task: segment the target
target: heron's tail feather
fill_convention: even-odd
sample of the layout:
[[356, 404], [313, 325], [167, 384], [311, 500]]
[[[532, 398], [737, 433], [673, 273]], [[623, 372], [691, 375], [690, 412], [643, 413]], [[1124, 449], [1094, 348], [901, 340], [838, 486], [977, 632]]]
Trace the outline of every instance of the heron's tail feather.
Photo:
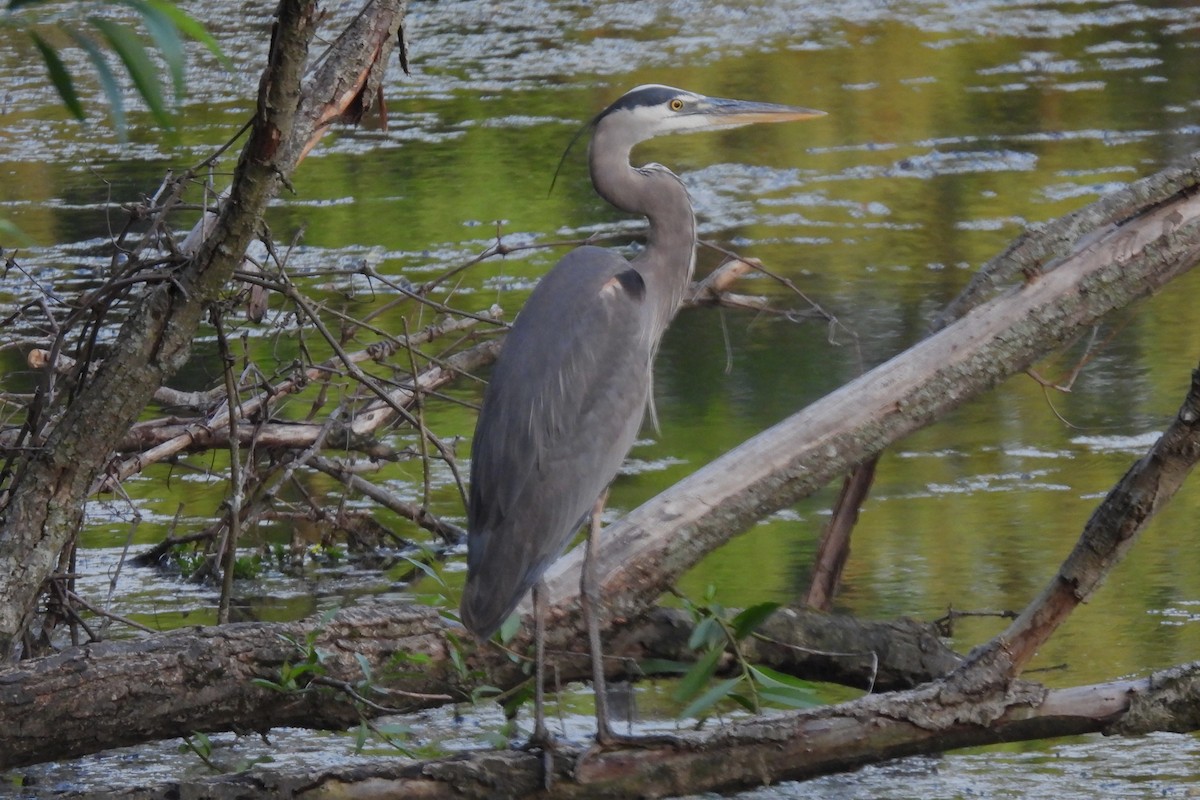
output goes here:
[[514, 610], [524, 596], [527, 586], [518, 592], [490, 585], [494, 580], [488, 581], [488, 572], [484, 572], [469, 574], [460, 605], [460, 618], [465, 627], [481, 640], [487, 640], [497, 631]]

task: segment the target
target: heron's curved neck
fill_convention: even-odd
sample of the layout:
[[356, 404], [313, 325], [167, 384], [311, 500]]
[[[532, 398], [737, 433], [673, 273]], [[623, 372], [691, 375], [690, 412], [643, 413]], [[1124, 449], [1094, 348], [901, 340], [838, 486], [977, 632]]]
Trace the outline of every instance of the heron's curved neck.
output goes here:
[[634, 262], [647, 282], [659, 284], [660, 291], [649, 296], [662, 298], [667, 305], [663, 311], [669, 319], [676, 309], [691, 277], [696, 243], [695, 218], [687, 191], [677, 176], [658, 164], [636, 170], [628, 161], [633, 144], [619, 141], [619, 133], [606, 131], [602, 125], [595, 131], [589, 152], [589, 164], [592, 181], [599, 195], [618, 209], [646, 216], [650, 226], [646, 247]]

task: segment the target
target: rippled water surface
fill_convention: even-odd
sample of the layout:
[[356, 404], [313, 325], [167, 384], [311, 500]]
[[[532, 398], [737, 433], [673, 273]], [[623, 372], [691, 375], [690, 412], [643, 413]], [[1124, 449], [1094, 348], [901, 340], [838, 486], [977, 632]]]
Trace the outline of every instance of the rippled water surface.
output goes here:
[[[578, 127], [628, 87], [656, 81], [711, 94], [807, 105], [830, 112], [821, 120], [659, 140], [636, 152], [679, 171], [693, 196], [703, 239], [757, 258], [837, 317], [839, 325], [702, 309], [682, 313], [662, 346], [655, 383], [661, 431], [638, 444], [610, 500], [612, 519], [721, 453], [921, 338], [931, 317], [964, 286], [973, 271], [1027, 227], [1073, 210], [1200, 147], [1200, 6], [1147, 2], [683, 2], [414, 2], [408, 23], [413, 75], [394, 70], [385, 89], [391, 122], [336, 132], [306, 162], [267, 220], [280, 242], [302, 236], [288, 263], [299, 275], [365, 259], [381, 272], [421, 280], [474, 257], [500, 234], [509, 245], [635, 232], [640, 226], [593, 196], [578, 147], [548, 192], [559, 157]], [[1048, 393], [1031, 377], [1019, 376], [888, 451], [860, 522], [839, 601], [842, 610], [869, 616], [935, 618], [949, 609], [1020, 609], [1054, 572], [1096, 503], [1175, 413], [1200, 352], [1195, 275], [1102, 325], [1069, 393]], [[85, 130], [57, 107], [28, 43], [0, 29], [0, 214], [26, 232], [18, 270], [0, 276], [4, 303], [90, 286], [109, 265], [108, 238], [124, 219], [119, 205], [155, 192], [166, 170], [193, 165], [233, 135], [249, 113], [270, 25], [270, 4], [214, 0], [189, 7], [210, 26], [239, 68], [229, 75], [195, 52], [179, 131], [164, 135], [134, 111], [130, 141], [122, 144], [100, 119]], [[750, 793], [748, 797], [1194, 797], [1196, 738], [1164, 735], [1132, 740], [1089, 739], [971, 751]], [[1186, 486], [1089, 605], [1079, 610], [1038, 657], [1047, 684], [1065, 686], [1135, 675], [1200, 657], [1200, 493]], [[812, 551], [831, 499], [829, 491], [767, 519], [701, 565], [681, 587], [696, 594], [713, 584], [722, 603], [794, 602], [806, 587]], [[218, 512], [224, 484], [202, 474], [165, 478], [156, 472], [127, 484], [132, 504], [105, 499], [90, 506], [81, 588], [103, 599], [138, 510], [134, 551], [159, 539], [170, 522], [199, 530]], [[300, 578], [270, 573], [240, 590], [239, 613], [250, 619], [290, 619], [394, 588], [390, 573], [326, 563]], [[125, 566], [112, 608], [154, 628], [211, 621], [214, 592]], [[470, 311], [500, 304], [511, 314], [560, 252], [535, 250], [475, 267], [442, 298]], [[155, 762], [176, 770], [173, 746], [160, 745], [44, 770], [42, 787], [121, 780]], [[428, 408], [428, 423], [444, 437], [471, 435], [472, 412], [447, 404]], [[348, 754], [346, 740], [288, 731], [278, 751]], [[219, 375], [206, 340], [178, 383], [205, 389]], [[1040, 375], [1064, 381], [1090, 345], [1084, 340], [1037, 367]], [[1000, 621], [974, 617], [959, 624], [953, 644], [964, 650], [997, 632]], [[461, 522], [462, 509], [449, 475], [436, 473], [433, 510]], [[403, 496], [420, 497], [419, 472], [400, 468], [379, 478]], [[745, 282], [783, 307], [808, 308], [781, 285], [762, 279]], [[366, 303], [376, 288], [341, 277], [320, 288]], [[22, 350], [0, 349], [10, 388], [27, 381]], [[463, 734], [445, 720], [429, 719], [426, 739], [451, 742]], [[271, 346], [271, 322], [249, 333]], [[705, 249], [701, 272], [720, 261]], [[451, 565], [451, 594], [462, 577]], [[81, 86], [93, 107], [100, 93]], [[454, 389], [474, 400], [475, 386]]]

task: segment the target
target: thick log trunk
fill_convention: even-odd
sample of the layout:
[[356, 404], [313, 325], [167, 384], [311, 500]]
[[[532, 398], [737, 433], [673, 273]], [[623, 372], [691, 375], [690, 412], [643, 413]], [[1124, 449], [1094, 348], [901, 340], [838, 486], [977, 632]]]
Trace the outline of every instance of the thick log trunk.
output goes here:
[[[26, 661], [0, 673], [0, 769], [201, 731], [262, 730], [283, 726], [341, 729], [356, 724], [360, 717], [349, 696], [332, 688], [337, 682], [358, 683], [363, 677], [360, 655], [375, 676], [373, 701], [402, 712], [469, 698], [473, 686], [464, 683], [452, 660], [453, 634], [435, 608], [414, 607], [385, 609], [360, 608], [343, 611], [321, 628], [313, 621], [284, 624], [248, 623], [186, 630], [138, 641], [110, 642], [76, 648], [55, 656]], [[777, 614], [762, 630], [767, 639], [748, 643], [747, 657], [786, 672], [864, 687], [892, 688], [914, 686], [950, 672], [960, 662], [930, 627], [911, 622], [865, 623], [848, 618], [791, 610]], [[686, 661], [695, 656], [686, 646], [692, 626], [684, 613], [661, 608], [640, 624], [627, 628], [612, 644], [614, 678], [622, 668], [652, 658]], [[324, 688], [313, 685], [303, 692], [280, 693], [254, 684], [255, 679], [278, 681], [285, 662], [295, 664], [305, 657], [291, 642], [304, 642], [315, 632], [314, 646], [324, 652]], [[481, 682], [506, 689], [529, 679], [520, 666], [494, 647], [466, 653], [468, 666], [487, 675]], [[590, 674], [582, 632], [568, 654], [550, 654], [562, 681], [579, 680]], [[420, 668], [404, 669], [416, 656], [427, 659]]]
[[[1033, 685], [1016, 685], [999, 692], [947, 697], [939, 683], [892, 695], [871, 695], [850, 703], [811, 711], [745, 719], [701, 734], [688, 734], [682, 748], [660, 747], [592, 752], [565, 743], [555, 751], [553, 783], [543, 791], [541, 754], [513, 751], [476, 751], [438, 760], [374, 759], [347, 766], [284, 773], [260, 768], [236, 775], [86, 795], [92, 798], [204, 798], [287, 797], [300, 798], [371, 797], [470, 798], [609, 798], [654, 797], [749, 788], [780, 781], [809, 778], [903, 756], [938, 753], [957, 748], [1096, 732], [1138, 734], [1159, 730], [1183, 732], [1200, 728], [1200, 662], [1141, 678], [1053, 691]], [[986, 727], [973, 721], [979, 707], [986, 708], [991, 721]], [[957, 718], [930, 716], [932, 708], [952, 711]]]

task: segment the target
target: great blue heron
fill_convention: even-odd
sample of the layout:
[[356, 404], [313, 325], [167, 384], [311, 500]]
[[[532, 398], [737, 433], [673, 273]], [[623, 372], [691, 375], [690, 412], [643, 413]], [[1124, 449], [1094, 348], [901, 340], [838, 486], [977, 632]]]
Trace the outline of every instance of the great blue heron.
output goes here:
[[[542, 619], [541, 577], [589, 515], [607, 489], [635, 439], [649, 401], [653, 360], [662, 336], [679, 305], [693, 271], [696, 243], [695, 218], [688, 194], [678, 177], [661, 164], [633, 167], [628, 159], [634, 145], [661, 134], [812, 118], [823, 114], [812, 109], [708, 97], [661, 85], [642, 85], [628, 92], [593, 119], [589, 158], [590, 174], [597, 194], [619, 209], [647, 217], [650, 226], [645, 247], [631, 262], [612, 251], [588, 245], [571, 251], [540, 281], [512, 326], [486, 390], [472, 446], [469, 506], [468, 576], [461, 604], [462, 623], [482, 640], [491, 636], [533, 587], [538, 662], [535, 742], [548, 740], [541, 715]], [[605, 710], [595, 582], [586, 563], [582, 590], [592, 651], [598, 742], [613, 741]], [[598, 520], [589, 529], [591, 554]]]

